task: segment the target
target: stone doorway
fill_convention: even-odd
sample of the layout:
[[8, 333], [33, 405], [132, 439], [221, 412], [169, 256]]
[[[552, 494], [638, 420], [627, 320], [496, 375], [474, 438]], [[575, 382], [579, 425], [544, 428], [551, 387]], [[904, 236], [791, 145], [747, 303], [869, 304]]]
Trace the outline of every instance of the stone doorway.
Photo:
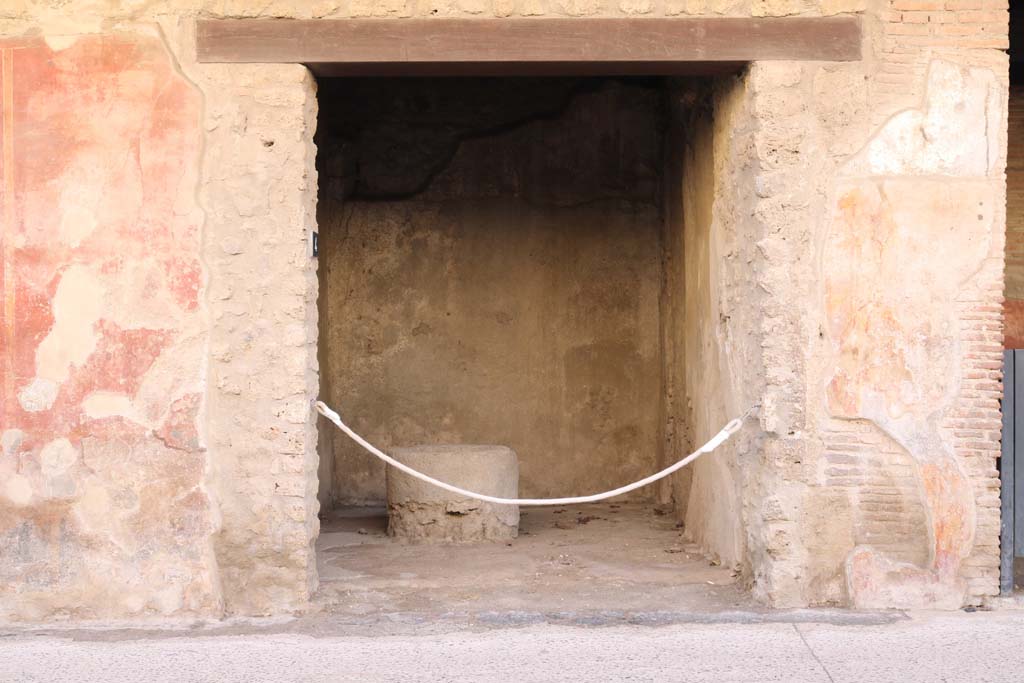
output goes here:
[[[339, 409], [354, 428], [383, 449], [419, 444], [496, 443], [513, 447], [520, 459], [520, 496], [549, 497], [594, 493], [637, 480], [681, 458], [721, 426], [697, 417], [714, 388], [714, 359], [701, 332], [713, 326], [707, 285], [715, 188], [714, 101], [740, 79], [641, 77], [320, 78], [318, 96], [320, 396]], [[718, 596], [732, 606], [744, 600], [738, 583], [745, 562], [734, 475], [718, 454], [667, 481], [605, 505], [524, 509], [520, 538], [506, 547], [432, 548], [405, 546], [384, 537], [384, 466], [326, 422], [321, 420], [319, 486], [322, 524], [318, 559], [323, 593], [377, 591], [393, 609], [431, 602], [411, 587], [433, 585], [444, 575], [448, 602], [474, 609], [458, 592], [470, 584], [512, 609], [543, 610], [568, 574], [585, 581], [590, 591], [560, 593], [572, 605], [615, 594], [603, 607], [688, 608]], [[508, 574], [533, 577], [517, 590], [508, 590]]]

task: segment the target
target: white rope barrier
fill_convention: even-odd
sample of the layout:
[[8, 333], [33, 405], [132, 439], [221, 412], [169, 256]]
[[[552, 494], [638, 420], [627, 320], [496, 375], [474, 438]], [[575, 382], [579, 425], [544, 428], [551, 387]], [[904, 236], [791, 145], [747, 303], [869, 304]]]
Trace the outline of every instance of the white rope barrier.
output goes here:
[[757, 406], [751, 407], [741, 416], [730, 421], [716, 434], [697, 450], [668, 467], [639, 481], [608, 491], [591, 495], [559, 498], [502, 498], [474, 492], [446, 483], [416, 470], [387, 455], [368, 442], [343, 422], [338, 414], [320, 400], [315, 403], [318, 412], [325, 417], [367, 451], [388, 464], [416, 478], [458, 495], [490, 503], [527, 506], [563, 505], [594, 502], [621, 495], [655, 482], [674, 473], [703, 455], [712, 452], [724, 443], [743, 426], [745, 419]]

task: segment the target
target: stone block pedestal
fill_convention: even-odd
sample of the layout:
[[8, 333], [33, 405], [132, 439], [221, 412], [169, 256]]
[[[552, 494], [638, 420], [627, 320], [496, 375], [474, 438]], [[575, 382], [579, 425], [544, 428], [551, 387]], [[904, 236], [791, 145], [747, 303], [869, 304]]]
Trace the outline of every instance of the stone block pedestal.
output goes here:
[[[437, 543], [466, 543], [512, 539], [518, 535], [519, 509], [514, 505], [499, 505], [459, 496], [408, 475], [389, 465], [387, 472], [388, 534], [394, 537], [414, 542]], [[516, 453], [508, 447], [488, 445], [442, 445], [438, 446], [421, 446], [393, 449], [393, 456], [402, 463], [440, 480], [482, 494], [513, 498], [518, 496], [518, 463]]]

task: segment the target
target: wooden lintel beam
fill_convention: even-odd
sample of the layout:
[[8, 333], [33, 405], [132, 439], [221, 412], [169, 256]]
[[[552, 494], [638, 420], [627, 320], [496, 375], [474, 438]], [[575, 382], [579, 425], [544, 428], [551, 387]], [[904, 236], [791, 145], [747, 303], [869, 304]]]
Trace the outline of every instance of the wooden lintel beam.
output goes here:
[[542, 72], [544, 64], [561, 65], [561, 69], [608, 67], [608, 71], [635, 72], [652, 69], [663, 72], [694, 70], [700, 64], [712, 69], [758, 60], [852, 61], [861, 57], [861, 23], [858, 16], [751, 18], [678, 18], [416, 19], [291, 20], [285, 19], [210, 19], [197, 21], [197, 57], [200, 62], [239, 63], [305, 63], [322, 71], [384, 73], [451, 71], [464, 73], [525, 71]]

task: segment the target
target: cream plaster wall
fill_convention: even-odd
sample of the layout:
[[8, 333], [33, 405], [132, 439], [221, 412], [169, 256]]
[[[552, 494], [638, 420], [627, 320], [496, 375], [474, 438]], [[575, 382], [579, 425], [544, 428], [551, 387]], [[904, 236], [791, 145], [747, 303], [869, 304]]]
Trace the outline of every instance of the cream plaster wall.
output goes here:
[[[732, 418], [755, 409], [763, 383], [757, 355], [757, 327], [760, 316], [760, 297], [752, 286], [760, 267], [753, 251], [757, 236], [743, 217], [743, 206], [750, 207], [752, 185], [742, 144], [749, 139], [748, 114], [743, 101], [744, 76], [718, 81], [698, 95], [703, 101], [684, 122], [685, 144], [676, 152], [682, 155], [683, 261], [683, 327], [679, 335], [687, 361], [683, 375], [687, 418], [695, 445], [705, 442]], [[757, 477], [749, 461], [757, 452], [752, 437], [756, 420], [748, 423], [748, 428], [713, 457], [695, 462], [687, 505], [683, 510], [687, 534], [727, 566], [741, 567], [747, 561], [745, 544], [744, 477]]]

